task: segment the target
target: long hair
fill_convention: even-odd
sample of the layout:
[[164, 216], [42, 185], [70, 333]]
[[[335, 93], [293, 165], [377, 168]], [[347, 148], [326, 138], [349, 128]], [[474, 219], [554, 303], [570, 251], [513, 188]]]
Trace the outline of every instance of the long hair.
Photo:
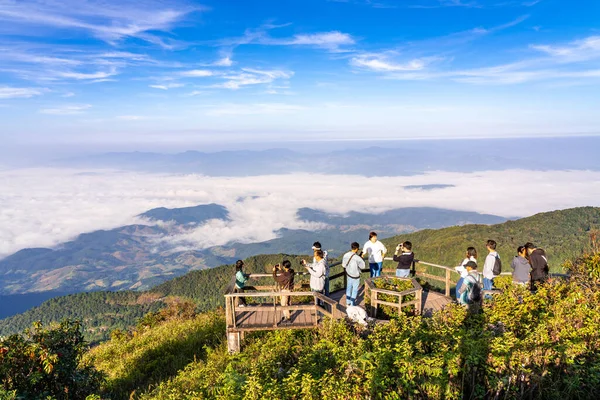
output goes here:
[[236, 269], [236, 273], [238, 271], [241, 271], [244, 265], [244, 262], [241, 260], [237, 260], [235, 265]]
[[473, 258], [477, 259], [477, 250], [473, 247], [468, 247], [467, 250], [467, 254], [469, 258], [473, 257]]

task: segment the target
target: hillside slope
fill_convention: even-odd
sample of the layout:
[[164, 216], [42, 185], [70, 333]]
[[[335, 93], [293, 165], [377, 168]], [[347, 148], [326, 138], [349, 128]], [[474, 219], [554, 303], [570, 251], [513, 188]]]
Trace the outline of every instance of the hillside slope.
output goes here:
[[[581, 254], [589, 242], [589, 231], [600, 227], [600, 208], [585, 207], [539, 214], [531, 217], [492, 226], [474, 225], [422, 231], [383, 240], [391, 251], [397, 242], [410, 239], [414, 244], [416, 256], [422, 260], [452, 266], [463, 259], [466, 246], [475, 245], [480, 253], [480, 266], [485, 254], [485, 241], [490, 238], [499, 242], [499, 252], [507, 272], [516, 246], [531, 240], [548, 251], [551, 270], [559, 271], [563, 262]], [[125, 314], [121, 312], [112, 314], [107, 318], [102, 310], [106, 303], [114, 302], [114, 296], [123, 296], [127, 293], [135, 299], [145, 294], [152, 294], [159, 297], [170, 296], [180, 296], [190, 298], [197, 302], [199, 311], [211, 310], [224, 304], [223, 290], [234, 274], [234, 265], [224, 265], [208, 270], [194, 271], [159, 285], [146, 292], [120, 292], [123, 294], [102, 292], [107, 297], [95, 307], [81, 309], [80, 304], [85, 304], [88, 298], [101, 295], [92, 293], [53, 299], [24, 313], [0, 321], [0, 335], [21, 331], [34, 321], [41, 320], [45, 322], [56, 321], [66, 317], [75, 317], [83, 319], [87, 337], [96, 340], [105, 339], [112, 328], [134, 325], [137, 313]], [[297, 271], [299, 256], [288, 256], [279, 254], [250, 257], [246, 260], [247, 271], [265, 273], [267, 265], [273, 265], [285, 257], [291, 259]]]

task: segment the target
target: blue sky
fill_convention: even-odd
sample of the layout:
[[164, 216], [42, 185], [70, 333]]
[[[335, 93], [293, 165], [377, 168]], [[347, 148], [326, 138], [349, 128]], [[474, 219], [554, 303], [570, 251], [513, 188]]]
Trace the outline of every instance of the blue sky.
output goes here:
[[0, 141], [4, 144], [70, 144], [119, 146], [175, 143], [190, 147], [204, 143], [318, 140], [549, 136], [600, 134], [600, 3], [596, 0], [569, 1], [549, 0], [324, 0], [226, 1], [0, 0]]

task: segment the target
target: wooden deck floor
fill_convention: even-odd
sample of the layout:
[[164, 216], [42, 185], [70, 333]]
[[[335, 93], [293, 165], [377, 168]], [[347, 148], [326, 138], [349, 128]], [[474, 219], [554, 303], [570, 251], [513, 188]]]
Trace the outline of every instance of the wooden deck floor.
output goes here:
[[[279, 324], [283, 316], [282, 311], [273, 312], [272, 306], [268, 305], [250, 305], [236, 310], [236, 328], [229, 328], [233, 331], [242, 331], [248, 329], [272, 330], [279, 329], [296, 329], [311, 328], [315, 326], [315, 315], [313, 311], [301, 310], [291, 311], [291, 324]], [[427, 317], [431, 316], [433, 312], [441, 309], [453, 300], [440, 293], [429, 291], [423, 291], [422, 298], [422, 314]], [[346, 297], [344, 289], [332, 293], [329, 297], [338, 303], [335, 315], [339, 318], [346, 317]], [[364, 296], [364, 285], [359, 288], [358, 305], [365, 307]]]

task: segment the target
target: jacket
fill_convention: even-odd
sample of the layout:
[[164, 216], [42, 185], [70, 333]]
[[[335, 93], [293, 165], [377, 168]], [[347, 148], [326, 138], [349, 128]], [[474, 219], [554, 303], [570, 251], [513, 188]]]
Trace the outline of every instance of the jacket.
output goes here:
[[248, 279], [249, 275], [247, 274], [245, 274], [241, 271], [237, 271], [235, 276], [236, 280], [235, 284], [236, 288], [241, 289], [243, 289]]
[[393, 261], [398, 262], [397, 269], [411, 269], [412, 265], [414, 261], [414, 252], [410, 252], [406, 253], [406, 252], [399, 255], [394, 255], [393, 257]]
[[284, 290], [288, 290], [292, 291], [294, 288], [294, 278], [295, 272], [292, 268], [287, 271], [285, 270], [277, 271], [277, 270], [273, 272], [273, 276], [274, 280], [278, 283], [279, 289]]
[[513, 270], [513, 281], [521, 283], [528, 282], [530, 279], [530, 275], [529, 275], [531, 267], [528, 260], [521, 256], [515, 256], [512, 261], [511, 266]]
[[351, 278], [356, 279], [360, 278], [361, 270], [365, 268], [365, 261], [357, 254], [351, 251], [344, 254], [342, 261], [342, 265], [346, 272], [347, 276]]
[[314, 263], [307, 264], [308, 270], [311, 276], [310, 281], [310, 286], [312, 290], [321, 291], [324, 289], [325, 282], [326, 270], [325, 262], [322, 258], [322, 260]]
[[530, 255], [529, 259], [532, 268], [531, 275], [532, 280], [543, 280], [548, 276], [549, 270], [546, 254], [543, 249], [535, 249]]

